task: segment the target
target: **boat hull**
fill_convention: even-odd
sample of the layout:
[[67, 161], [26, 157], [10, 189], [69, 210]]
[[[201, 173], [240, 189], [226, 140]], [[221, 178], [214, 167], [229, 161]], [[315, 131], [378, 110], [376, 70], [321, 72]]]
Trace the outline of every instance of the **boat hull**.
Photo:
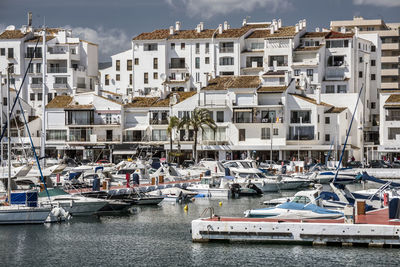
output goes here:
[[50, 213], [51, 208], [36, 208], [22, 207], [6, 206], [2, 206], [0, 209], [0, 224], [41, 224], [45, 222]]

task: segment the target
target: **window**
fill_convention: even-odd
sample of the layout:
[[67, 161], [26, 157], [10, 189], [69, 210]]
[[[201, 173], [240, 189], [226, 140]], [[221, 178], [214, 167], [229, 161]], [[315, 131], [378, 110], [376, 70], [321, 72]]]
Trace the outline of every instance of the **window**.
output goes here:
[[10, 73], [14, 73], [14, 63], [10, 63], [9, 65], [9, 69]]
[[325, 124], [330, 124], [330, 117], [325, 117]]
[[131, 74], [129, 74], [129, 84], [132, 85], [133, 83], [133, 75]]
[[170, 80], [176, 80], [176, 74], [175, 73], [171, 73], [170, 78]]
[[32, 84], [42, 84], [42, 77], [32, 77]]
[[347, 86], [345, 85], [338, 85], [337, 88], [337, 93], [347, 93]]
[[335, 86], [333, 85], [326, 85], [326, 93], [335, 93]]
[[329, 56], [328, 59], [328, 66], [340, 66], [344, 65], [345, 61], [345, 56], [341, 55], [342, 56]]
[[216, 122], [224, 122], [224, 111], [217, 111], [216, 114]]
[[349, 45], [349, 40], [330, 40], [332, 41], [327, 41], [326, 43], [326, 47], [329, 48], [337, 48], [348, 47]]
[[116, 60], [116, 71], [120, 71], [120, 60]]
[[171, 58], [170, 68], [172, 69], [176, 69], [178, 68], [182, 69], [185, 68], [185, 58]]
[[221, 62], [219, 62], [221, 66], [230, 65], [234, 65], [234, 58], [232, 57], [221, 57], [219, 61]]
[[219, 52], [222, 53], [233, 53], [234, 51], [234, 43], [232, 42], [220, 42], [219, 45]]
[[181, 43], [181, 50], [185, 50], [185, 43]]
[[210, 62], [210, 58], [209, 57], [205, 57], [205, 64], [209, 64]]
[[313, 75], [313, 69], [307, 69], [307, 75], [308, 77], [312, 77]]
[[320, 115], [318, 113], [317, 119], [317, 123], [320, 123]]
[[144, 44], [144, 51], [157, 51], [158, 49], [158, 47], [157, 43], [147, 43], [149, 44]]
[[147, 84], [148, 84], [148, 73], [146, 73], [148, 72], [144, 73], [144, 83]]
[[371, 60], [371, 66], [376, 66], [376, 60]]
[[28, 65], [28, 73], [34, 73], [34, 66], [32, 63]]
[[251, 50], [260, 50], [264, 49], [264, 43], [262, 42], [257, 42], [255, 43], [251, 43]]
[[375, 109], [376, 107], [376, 102], [371, 102], [371, 109]]
[[264, 140], [271, 139], [270, 132], [270, 128], [261, 128], [261, 139]]
[[294, 72], [294, 76], [300, 76], [300, 69], [295, 69]]
[[376, 46], [372, 45], [371, 48], [371, 52], [376, 52]]
[[0, 56], [5, 56], [5, 48], [0, 48]]
[[358, 77], [361, 78], [363, 77], [363, 72], [361, 71], [359, 71], [359, 73]]
[[116, 81], [120, 81], [120, 74], [116, 74]]
[[36, 73], [41, 73], [41, 71], [42, 63], [36, 63]]
[[269, 59], [269, 65], [270, 67], [274, 66], [274, 61], [278, 62], [277, 63], [277, 66], [288, 66], [288, 58], [289, 57], [281, 55], [283, 56], [270, 56]]
[[153, 69], [158, 69], [158, 58], [153, 58]]
[[376, 80], [376, 75], [375, 74], [371, 74], [371, 80]]
[[195, 45], [195, 53], [198, 54], [200, 53], [200, 45], [201, 44], [197, 43]]
[[3, 97], [3, 106], [7, 106], [7, 97]]
[[252, 112], [244, 111], [236, 111], [234, 114], [234, 119], [235, 123], [251, 123], [252, 121]]
[[35, 93], [30, 93], [30, 99], [31, 101], [35, 101]]
[[246, 60], [246, 67], [248, 68], [259, 67], [263, 67], [263, 58], [262, 56], [260, 57], [247, 57]]
[[8, 58], [14, 58], [14, 49], [12, 48], [8, 48]]
[[246, 130], [244, 129], [239, 129], [239, 141], [245, 141], [246, 139]]
[[279, 134], [279, 129], [278, 128], [274, 128], [273, 130], [273, 134], [274, 136], [278, 136]]
[[209, 52], [209, 43], [206, 43], [205, 46], [205, 53], [208, 54]]
[[273, 123], [277, 120], [276, 117], [276, 111], [272, 110], [264, 110], [262, 111], [261, 112], [261, 122], [264, 123]]
[[46, 139], [49, 140], [62, 141], [66, 141], [67, 137], [67, 130], [46, 130]]
[[195, 60], [195, 68], [198, 69], [200, 68], [200, 57], [196, 57]]
[[363, 61], [363, 57], [359, 57], [359, 63], [362, 63]]
[[330, 134], [326, 134], [325, 137], [325, 141], [328, 142], [330, 141]]
[[156, 80], [158, 79], [158, 72], [154, 72], [153, 75], [153, 79]]
[[139, 65], [139, 58], [135, 58], [134, 60], [134, 64], [137, 65]]
[[132, 60], [127, 60], [127, 71], [131, 71], [132, 69]]
[[52, 98], [53, 100], [53, 94], [52, 93], [48, 93], [47, 95], [48, 97], [48, 101], [47, 99], [48, 103], [51, 102]]
[[220, 76], [233, 76], [234, 74], [234, 72], [220, 72], [220, 74], [219, 72]]
[[200, 82], [200, 73], [198, 72], [196, 72], [195, 77], [196, 77], [196, 81], [197, 83]]
[[36, 100], [41, 101], [43, 98], [43, 94], [42, 93], [38, 93], [38, 99]]
[[311, 123], [311, 111], [305, 111], [302, 110], [298, 111], [291, 111], [291, 123]]
[[166, 130], [153, 130], [152, 133], [152, 141], [166, 141], [167, 139], [167, 134]]

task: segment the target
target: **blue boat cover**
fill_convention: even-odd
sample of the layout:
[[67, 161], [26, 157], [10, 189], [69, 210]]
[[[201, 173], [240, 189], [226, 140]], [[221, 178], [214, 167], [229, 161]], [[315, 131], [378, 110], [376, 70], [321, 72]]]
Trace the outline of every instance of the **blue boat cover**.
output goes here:
[[[359, 178], [365, 181], [365, 180], [370, 181], [371, 181], [382, 184], [385, 184], [389, 181], [385, 181], [377, 178], [373, 176], [368, 175], [368, 173], [367, 172], [363, 172], [362, 176]], [[390, 185], [390, 187], [400, 187], [400, 185], [399, 183], [391, 182]]]
[[342, 214], [342, 212], [330, 210], [323, 208], [320, 207], [313, 204], [304, 204], [292, 202], [288, 202], [278, 205], [274, 208], [268, 208], [258, 209], [261, 210], [272, 210], [277, 208], [281, 209], [298, 210], [307, 210], [320, 214]]
[[98, 170], [99, 170], [103, 171], [104, 169], [104, 167], [103, 166], [99, 166], [95, 168], [95, 172], [96, 174]]

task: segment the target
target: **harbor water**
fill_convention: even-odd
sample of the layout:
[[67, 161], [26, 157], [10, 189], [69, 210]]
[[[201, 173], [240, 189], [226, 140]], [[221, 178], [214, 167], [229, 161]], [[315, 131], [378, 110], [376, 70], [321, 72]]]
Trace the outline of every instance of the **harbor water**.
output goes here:
[[[257, 198], [243, 197], [239, 199], [230, 199], [222, 200], [222, 206], [219, 205], [220, 200], [196, 199], [195, 203], [188, 203], [188, 211], [184, 211], [184, 205], [165, 203], [157, 207], [138, 207], [130, 216], [76, 217], [66, 223], [42, 225], [4, 226], [0, 227], [0, 266], [92, 266], [202, 266], [315, 266], [390, 266], [398, 265], [399, 249], [312, 246], [234, 243], [192, 243], [190, 230], [192, 220], [200, 217], [204, 210], [208, 207], [213, 206], [216, 214], [226, 216], [243, 216], [243, 210], [260, 207], [262, 201], [283, 196], [291, 196], [295, 192], [284, 192], [280, 194], [268, 194]], [[209, 216], [207, 212], [203, 217]]]

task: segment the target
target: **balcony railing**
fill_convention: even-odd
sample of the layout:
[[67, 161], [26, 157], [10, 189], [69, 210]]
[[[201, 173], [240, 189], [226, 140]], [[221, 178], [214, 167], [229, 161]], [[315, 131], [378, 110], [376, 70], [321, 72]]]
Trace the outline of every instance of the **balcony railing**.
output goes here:
[[386, 116], [386, 121], [400, 121], [400, 115], [388, 115], [390, 116]]
[[53, 48], [49, 47], [48, 49], [48, 53], [51, 54], [66, 54], [68, 49], [65, 47], [66, 48], [62, 47]]
[[66, 83], [53, 83], [53, 89], [68, 89], [68, 84]]
[[166, 125], [168, 124], [168, 120], [166, 119], [159, 120], [157, 119], [150, 119], [149, 122], [150, 125]]
[[148, 136], [138, 136], [124, 135], [123, 137], [123, 141], [126, 142], [145, 142], [150, 140], [150, 137]]
[[38, 89], [42, 88], [42, 83], [38, 83], [40, 84], [31, 84], [31, 88], [34, 89]]
[[169, 63], [169, 69], [184, 69], [186, 68], [184, 63]]
[[50, 73], [67, 73], [67, 67], [48, 67], [48, 68], [47, 72]]
[[77, 86], [79, 88], [86, 89], [86, 84], [84, 83], [78, 83]]
[[231, 47], [221, 47], [219, 50], [220, 53], [233, 53], [234, 51], [235, 50]]
[[100, 142], [117, 142], [121, 141], [121, 136], [119, 135], [108, 136], [104, 135], [97, 135], [97, 141]]
[[25, 53], [25, 58], [42, 58], [42, 53]]

